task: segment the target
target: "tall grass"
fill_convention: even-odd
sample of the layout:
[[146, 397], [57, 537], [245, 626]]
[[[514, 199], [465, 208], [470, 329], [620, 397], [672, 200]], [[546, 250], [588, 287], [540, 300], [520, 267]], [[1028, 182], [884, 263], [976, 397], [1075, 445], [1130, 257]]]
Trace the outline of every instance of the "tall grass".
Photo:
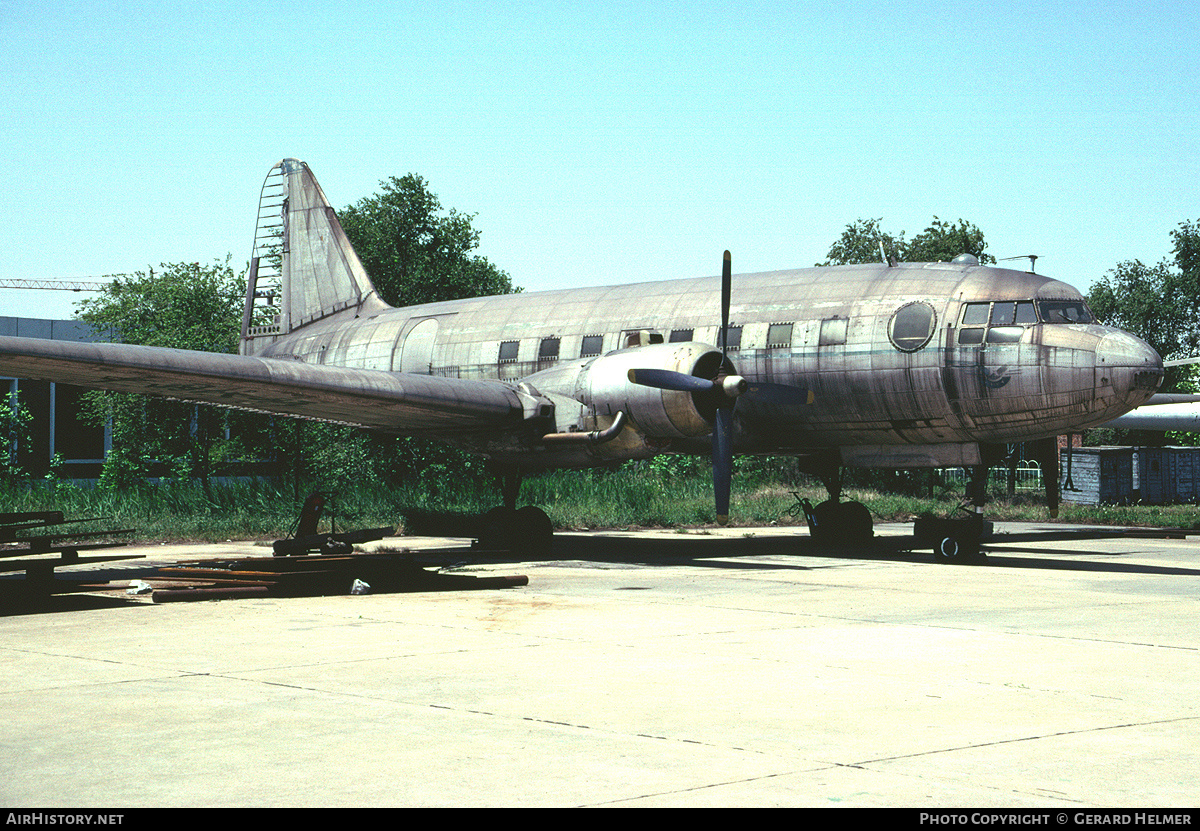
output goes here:
[[[174, 481], [119, 490], [81, 487], [59, 481], [46, 487], [0, 486], [0, 512], [61, 510], [67, 518], [102, 518], [98, 523], [79, 526], [79, 530], [133, 528], [135, 540], [173, 541], [282, 538], [292, 531], [300, 510], [292, 484], [283, 486], [265, 480], [211, 485], [207, 490], [198, 483]], [[667, 471], [648, 465], [628, 465], [616, 471], [554, 471], [525, 478], [519, 503], [542, 506], [558, 529], [629, 528], [686, 528], [715, 524], [711, 482], [704, 466]], [[498, 490], [489, 479], [448, 475], [394, 488], [371, 482], [337, 489], [332, 498], [339, 529], [404, 526], [419, 514], [450, 517], [449, 525], [470, 532], [457, 518], [480, 515], [500, 502]], [[816, 504], [826, 498], [824, 487], [806, 478], [759, 470], [735, 477], [730, 510], [732, 525], [805, 525], [803, 515], [788, 515], [797, 503], [794, 492]], [[1082, 506], [1063, 504], [1059, 520], [1073, 523], [1199, 527], [1197, 506]], [[851, 488], [842, 497], [863, 502], [877, 521], [907, 521], [921, 514], [952, 515], [962, 496], [957, 488], [941, 488], [935, 497], [901, 495]], [[1011, 499], [995, 493], [986, 508], [989, 519], [1048, 521], [1047, 508], [1036, 495], [1020, 495]], [[301, 497], [317, 485], [300, 489]], [[321, 528], [328, 528], [328, 512]]]
[[197, 483], [172, 482], [119, 489], [80, 487], [60, 483], [50, 488], [5, 488], [0, 494], [0, 511], [61, 511], [67, 519], [97, 519], [78, 526], [79, 531], [134, 529], [133, 539], [162, 541], [246, 539], [272, 539], [286, 536], [299, 513], [290, 494], [263, 483], [241, 483], [214, 485], [206, 490]]

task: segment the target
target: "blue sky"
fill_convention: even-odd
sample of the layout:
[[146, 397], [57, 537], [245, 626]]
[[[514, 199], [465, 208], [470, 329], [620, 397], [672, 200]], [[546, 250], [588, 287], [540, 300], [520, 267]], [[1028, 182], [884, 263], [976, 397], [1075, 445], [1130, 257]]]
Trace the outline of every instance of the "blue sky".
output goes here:
[[[916, 234], [935, 216], [978, 224], [996, 257], [1039, 254], [1038, 271], [1085, 289], [1123, 259], [1156, 262], [1169, 253], [1171, 229], [1200, 215], [1200, 43], [1195, 2], [920, 3], [438, 2], [27, 2], [0, 0], [0, 121], [6, 150], [0, 192], [8, 215], [0, 277], [68, 279], [143, 269], [160, 262], [249, 258], [258, 193], [268, 168], [285, 156], [305, 159], [338, 209], [372, 194], [384, 178], [419, 172], [445, 205], [476, 215], [484, 255], [528, 290], [716, 274], [724, 248], [732, 250], [736, 273], [813, 265], [854, 219], [881, 216], [888, 231]], [[75, 294], [2, 289], [0, 315], [70, 317]]]

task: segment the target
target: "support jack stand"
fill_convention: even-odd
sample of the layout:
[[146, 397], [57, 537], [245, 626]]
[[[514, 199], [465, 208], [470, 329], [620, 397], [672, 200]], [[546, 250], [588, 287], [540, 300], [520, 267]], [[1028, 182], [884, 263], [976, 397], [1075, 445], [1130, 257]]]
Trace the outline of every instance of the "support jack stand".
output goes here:
[[329, 495], [318, 491], [309, 495], [305, 501], [291, 537], [274, 541], [272, 547], [274, 556], [298, 556], [314, 552], [328, 556], [350, 554], [354, 544], [377, 540], [394, 533], [394, 527], [390, 527], [341, 532], [336, 531], [336, 512], [330, 512], [330, 533], [318, 533], [318, 525], [327, 504], [332, 504]]

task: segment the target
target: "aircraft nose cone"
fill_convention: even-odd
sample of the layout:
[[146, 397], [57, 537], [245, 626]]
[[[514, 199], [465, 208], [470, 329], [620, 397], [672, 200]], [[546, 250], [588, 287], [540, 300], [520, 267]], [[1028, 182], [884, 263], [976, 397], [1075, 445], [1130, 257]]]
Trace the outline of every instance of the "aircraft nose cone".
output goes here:
[[1150, 345], [1129, 333], [1118, 331], [1110, 331], [1100, 341], [1096, 350], [1097, 381], [1101, 386], [1110, 385], [1117, 399], [1128, 408], [1137, 407], [1150, 398], [1157, 390], [1162, 381], [1164, 372], [1162, 359]]

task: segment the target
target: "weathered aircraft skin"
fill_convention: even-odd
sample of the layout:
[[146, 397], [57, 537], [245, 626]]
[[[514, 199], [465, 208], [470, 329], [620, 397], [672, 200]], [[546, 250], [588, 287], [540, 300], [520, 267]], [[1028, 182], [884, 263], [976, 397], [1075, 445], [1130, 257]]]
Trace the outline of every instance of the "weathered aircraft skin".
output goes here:
[[[65, 344], [0, 337], [0, 372], [357, 424], [398, 433], [435, 435], [524, 469], [593, 465], [669, 452], [709, 452], [715, 394], [671, 391], [630, 383], [629, 370], [661, 368], [712, 379], [722, 367], [718, 277], [487, 297], [396, 309], [379, 299], [307, 164], [287, 159], [272, 169], [279, 201], [260, 208], [260, 224], [279, 205], [275, 240], [260, 230], [243, 329], [242, 356], [214, 355], [118, 345]], [[836, 453], [844, 465], [896, 467], [978, 464], [980, 445], [1040, 439], [1103, 424], [1149, 400], [1162, 379], [1162, 361], [1152, 348], [1130, 334], [1093, 323], [1078, 290], [1037, 274], [977, 265], [971, 257], [950, 263], [846, 266], [738, 275], [733, 278], [727, 374], [742, 375], [749, 384], [734, 405], [734, 451], [744, 453]], [[256, 327], [255, 289], [274, 254], [281, 301], [270, 324]], [[602, 442], [588, 435], [609, 430]]]
[[[735, 403], [735, 452], [790, 453], [837, 448], [846, 463], [895, 467], [978, 462], [976, 445], [1037, 439], [1100, 424], [1141, 404], [1158, 388], [1162, 361], [1148, 345], [1126, 333], [1092, 323], [1078, 290], [1043, 276], [967, 262], [814, 268], [734, 277], [729, 358], [750, 387]], [[287, 324], [260, 331], [247, 327], [244, 351], [266, 358], [299, 360], [322, 365], [522, 384], [527, 394], [552, 400], [555, 433], [601, 430], [622, 409], [633, 422], [616, 442], [584, 447], [546, 447], [525, 436], [490, 434], [458, 438], [459, 442], [530, 468], [648, 456], [666, 449], [707, 453], [709, 418], [695, 418], [690, 393], [648, 390], [629, 384], [624, 371], [605, 373], [605, 365], [671, 367], [688, 373], [719, 338], [718, 277], [478, 298], [393, 310], [382, 303], [361, 277], [348, 243], [323, 245], [318, 253], [296, 256], [307, 240], [326, 238], [342, 239], [327, 202], [306, 167], [293, 168], [286, 245], [299, 278], [284, 265], [284, 285], [320, 283], [315, 275], [342, 271], [328, 252], [348, 252], [342, 307], [287, 337]], [[298, 301], [294, 287], [281, 309], [281, 319], [313, 320], [336, 299]], [[617, 356], [630, 339], [663, 341]], [[809, 399], [788, 390], [811, 390]]]
[[[890, 455], [905, 455], [904, 445], [1023, 441], [1096, 426], [1143, 403], [1155, 390], [1162, 371], [1156, 353], [1131, 335], [1095, 324], [1035, 323], [1003, 327], [1011, 342], [987, 343], [989, 327], [973, 327], [983, 334], [977, 343], [960, 345], [961, 316], [967, 302], [1084, 301], [1078, 292], [1061, 282], [1017, 271], [967, 265], [929, 264], [824, 268], [735, 276], [731, 326], [741, 326], [740, 346], [728, 354], [751, 388], [737, 400], [735, 450], [777, 452], [848, 446], [850, 458], [862, 457], [856, 446], [899, 446]], [[337, 318], [310, 326], [301, 337], [280, 339], [259, 352], [261, 357], [296, 359], [325, 365], [528, 383], [539, 392], [572, 397], [598, 356], [579, 358], [585, 338], [602, 338], [601, 354], [621, 348], [626, 332], [648, 332], [665, 340], [681, 330], [692, 330], [687, 342], [718, 343], [716, 316], [717, 278], [698, 279], [471, 299]], [[923, 346], [901, 350], [889, 339], [889, 325], [898, 311], [916, 303], [933, 310], [932, 333]], [[787, 385], [813, 391], [813, 403], [759, 400], [758, 384]], [[555, 431], [594, 429], [590, 413], [573, 412]], [[538, 358], [543, 342], [558, 340], [555, 357]], [[613, 400], [596, 417], [613, 416], [624, 402]], [[770, 327], [787, 334], [786, 342], [768, 344]], [[502, 344], [515, 342], [515, 358], [500, 359]], [[840, 326], [845, 336], [831, 335], [822, 343], [821, 330]], [[681, 343], [667, 343], [656, 349], [683, 350]], [[663, 431], [656, 438], [684, 438]]]

